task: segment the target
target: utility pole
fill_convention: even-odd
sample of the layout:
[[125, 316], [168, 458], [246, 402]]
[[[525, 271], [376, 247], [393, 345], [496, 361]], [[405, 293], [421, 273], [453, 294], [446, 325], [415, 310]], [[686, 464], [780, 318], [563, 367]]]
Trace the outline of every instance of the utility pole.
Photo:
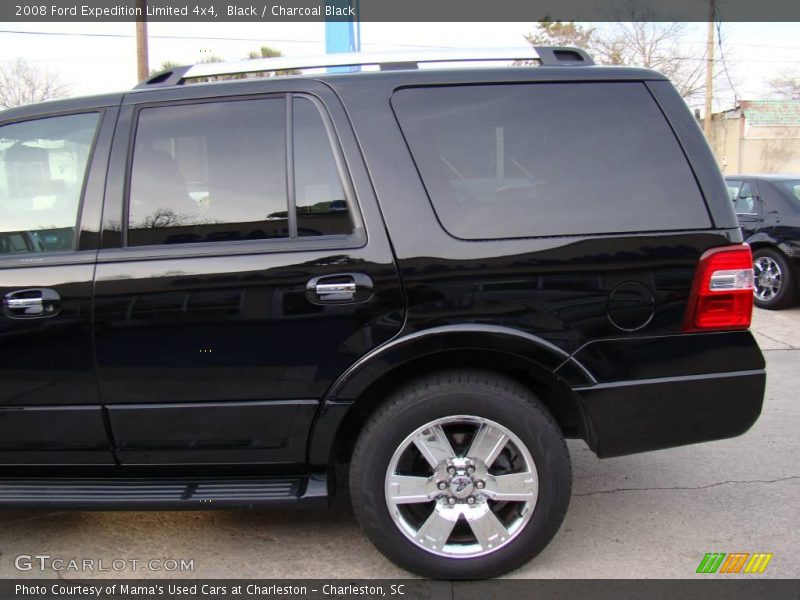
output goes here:
[[141, 12], [142, 17], [137, 17], [136, 24], [137, 67], [137, 81], [142, 81], [149, 76], [148, 44], [146, 15], [147, 9], [147, 0], [136, 0], [136, 6]]
[[715, 0], [709, 0], [709, 8], [707, 46], [706, 73], [705, 98], [704, 133], [707, 140], [710, 141], [712, 133], [713, 89], [713, 71], [714, 47], [715, 5]]

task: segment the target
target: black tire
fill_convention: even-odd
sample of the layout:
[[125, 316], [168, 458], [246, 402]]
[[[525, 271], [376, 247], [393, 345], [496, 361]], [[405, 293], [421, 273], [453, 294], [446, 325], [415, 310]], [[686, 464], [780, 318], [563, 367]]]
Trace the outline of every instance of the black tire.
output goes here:
[[[429, 375], [413, 381], [397, 391], [370, 418], [360, 434], [351, 460], [350, 481], [351, 500], [357, 519], [374, 545], [388, 558], [403, 568], [422, 576], [440, 579], [470, 579], [495, 577], [522, 566], [543, 550], [559, 529], [567, 510], [571, 493], [571, 462], [563, 435], [551, 414], [529, 389], [510, 378], [490, 372], [466, 370], [454, 370]], [[385, 484], [388, 468], [393, 455], [411, 433], [432, 421], [455, 415], [469, 415], [493, 421], [508, 429], [524, 444], [533, 459], [538, 477], [538, 495], [530, 518], [510, 541], [485, 555], [466, 558], [454, 558], [438, 555], [419, 546], [402, 533], [390, 514], [386, 499]]]
[[792, 306], [796, 302], [797, 294], [797, 283], [790, 265], [785, 255], [778, 250], [770, 248], [762, 248], [755, 251], [753, 257], [756, 274], [756, 283], [758, 292], [758, 267], [759, 259], [764, 258], [773, 261], [780, 271], [781, 280], [779, 290], [771, 297], [767, 299], [760, 299], [757, 293], [754, 298], [755, 304], [759, 308], [771, 310], [778, 310]]

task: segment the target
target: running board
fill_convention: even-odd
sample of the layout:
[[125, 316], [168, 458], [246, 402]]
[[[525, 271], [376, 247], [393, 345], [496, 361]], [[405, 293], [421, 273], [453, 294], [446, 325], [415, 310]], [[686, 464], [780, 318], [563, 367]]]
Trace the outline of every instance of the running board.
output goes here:
[[219, 508], [279, 508], [327, 506], [328, 500], [327, 479], [323, 477], [273, 478], [255, 477], [207, 478], [119, 478], [49, 478], [0, 478], [0, 508], [64, 508], [112, 510], [123, 509], [145, 509], [178, 510], [190, 509], [207, 510]]

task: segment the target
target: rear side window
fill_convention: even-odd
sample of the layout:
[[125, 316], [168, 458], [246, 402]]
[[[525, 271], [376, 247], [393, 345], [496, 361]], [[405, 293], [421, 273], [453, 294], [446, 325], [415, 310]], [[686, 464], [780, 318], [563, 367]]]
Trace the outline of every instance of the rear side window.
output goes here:
[[288, 236], [285, 136], [285, 101], [281, 98], [254, 100], [204, 103], [143, 109], [139, 115], [130, 181], [128, 244], [134, 246], [158, 244], [279, 238]]
[[314, 102], [303, 96], [291, 97], [292, 112], [287, 112], [287, 96], [275, 96], [267, 98], [208, 102], [144, 108], [139, 112], [130, 176], [127, 246], [296, 238], [300, 237], [346, 235], [354, 232], [351, 203], [346, 196], [331, 140], [320, 110]]
[[0, 256], [15, 253], [73, 250], [83, 185], [89, 157], [99, 118], [98, 113], [86, 113], [45, 118], [0, 126]]
[[710, 219], [691, 170], [665, 118], [642, 82], [618, 83], [558, 83], [414, 88], [396, 91], [391, 102], [439, 220], [452, 235], [465, 239], [484, 239], [708, 228]]
[[298, 236], [342, 235], [352, 233], [353, 227], [350, 212], [326, 129], [319, 111], [312, 101], [306, 98], [294, 98], [293, 112], [295, 192]]

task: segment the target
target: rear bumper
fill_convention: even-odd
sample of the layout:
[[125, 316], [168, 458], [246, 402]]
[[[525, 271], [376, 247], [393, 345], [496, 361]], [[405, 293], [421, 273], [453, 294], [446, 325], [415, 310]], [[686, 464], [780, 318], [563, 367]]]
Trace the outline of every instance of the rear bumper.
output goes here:
[[599, 384], [591, 387], [576, 389], [584, 409], [588, 444], [599, 457], [610, 457], [732, 437], [742, 434], [754, 424], [761, 412], [766, 378], [765, 370], [758, 370]]
[[756, 342], [749, 331], [729, 332], [596, 341], [575, 354], [595, 376], [597, 384], [573, 386], [583, 410], [585, 438], [591, 449], [600, 457], [610, 457], [732, 437], [742, 434], [754, 424], [761, 412], [766, 381], [765, 362]]

